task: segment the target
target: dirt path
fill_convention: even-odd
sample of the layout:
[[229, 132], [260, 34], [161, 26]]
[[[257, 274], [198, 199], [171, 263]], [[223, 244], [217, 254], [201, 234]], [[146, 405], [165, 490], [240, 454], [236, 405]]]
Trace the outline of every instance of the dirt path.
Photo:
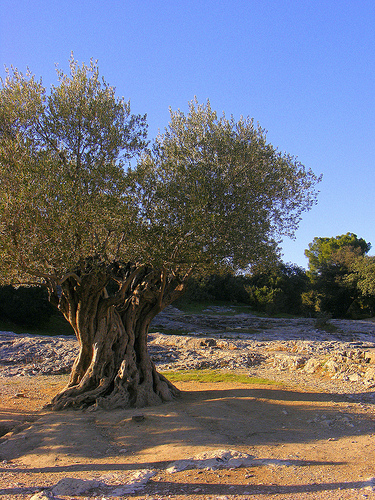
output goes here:
[[[2, 437], [0, 447], [0, 496], [6, 499], [31, 498], [37, 491], [54, 487], [54, 498], [109, 498], [113, 497], [158, 499], [171, 498], [192, 500], [238, 498], [281, 499], [342, 499], [375, 498], [375, 435], [375, 410], [373, 405], [349, 402], [345, 395], [308, 392], [285, 386], [193, 383], [178, 383], [183, 392], [180, 400], [143, 410], [120, 410], [109, 412], [66, 412], [52, 413], [38, 410], [66, 382], [66, 376], [54, 377], [23, 377], [2, 379], [0, 411], [0, 430], [20, 422], [14, 432]], [[132, 418], [141, 412], [145, 418], [139, 422]]]

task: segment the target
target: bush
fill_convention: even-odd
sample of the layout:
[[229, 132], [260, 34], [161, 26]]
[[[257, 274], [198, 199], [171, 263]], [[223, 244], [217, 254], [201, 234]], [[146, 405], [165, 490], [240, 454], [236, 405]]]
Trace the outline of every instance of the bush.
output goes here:
[[271, 315], [280, 313], [297, 315], [302, 313], [302, 295], [305, 291], [308, 283], [308, 279], [304, 270], [296, 265], [279, 263], [276, 267], [268, 269], [255, 269], [251, 275], [247, 278], [247, 283], [245, 287], [249, 297], [248, 301], [255, 310], [261, 311]]
[[8, 286], [0, 287], [0, 318], [9, 320], [18, 325], [30, 327], [37, 327], [45, 325], [49, 320], [55, 310], [48, 300], [47, 292], [44, 288], [35, 286], [25, 287], [14, 287], [10, 285]]
[[235, 276], [231, 274], [227, 274], [221, 275], [216, 274], [199, 278], [194, 278], [189, 281], [187, 290], [182, 300], [186, 302], [222, 301], [238, 303], [248, 303], [248, 294], [245, 288], [246, 278], [243, 276]]

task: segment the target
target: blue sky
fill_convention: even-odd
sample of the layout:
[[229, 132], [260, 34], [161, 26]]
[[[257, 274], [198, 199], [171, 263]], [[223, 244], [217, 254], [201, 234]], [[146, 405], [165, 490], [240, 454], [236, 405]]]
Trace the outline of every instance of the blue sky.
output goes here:
[[375, 20], [375, 2], [360, 0], [272, 0], [259, 1], [247, 0], [101, 0], [62, 0], [58, 2], [37, 0], [0, 0], [0, 75], [4, 75], [4, 66], [12, 65], [25, 72], [27, 66], [47, 87], [56, 82], [55, 64], [67, 72], [71, 51], [80, 63], [97, 58], [101, 73], [110, 84], [116, 87], [118, 95], [131, 100], [132, 112], [148, 114], [150, 140], [169, 123], [169, 108], [187, 110], [187, 105], [196, 95], [200, 103], [210, 99], [212, 107], [221, 113], [250, 116], [268, 131], [267, 138], [274, 146], [295, 156], [317, 174], [324, 174], [317, 206], [304, 215], [295, 239], [283, 242], [283, 260], [307, 267], [304, 250], [315, 236], [336, 236], [350, 231], [373, 243], [375, 248]]

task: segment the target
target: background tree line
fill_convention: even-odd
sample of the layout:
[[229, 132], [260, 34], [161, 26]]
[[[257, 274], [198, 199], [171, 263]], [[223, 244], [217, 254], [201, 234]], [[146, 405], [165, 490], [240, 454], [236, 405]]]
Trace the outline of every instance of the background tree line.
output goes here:
[[353, 233], [348, 233], [331, 238], [316, 237], [309, 245], [305, 252], [308, 262], [308, 271], [294, 264], [280, 262], [267, 266], [254, 266], [249, 274], [234, 276], [233, 274], [213, 275], [199, 279], [192, 280], [184, 300], [195, 301], [220, 301], [224, 300], [248, 304], [256, 311], [272, 315], [279, 314], [286, 314], [306, 316], [317, 316], [327, 314], [337, 318], [347, 318], [356, 319], [373, 316], [375, 312], [375, 257], [367, 255], [372, 245]]
[[[247, 274], [234, 275], [233, 273], [215, 274], [192, 278], [185, 294], [176, 305], [197, 302], [229, 302], [249, 305], [253, 310], [271, 315], [284, 314], [307, 316], [316, 316], [325, 312], [333, 317], [356, 319], [373, 316], [375, 312], [375, 257], [366, 255], [371, 247], [370, 243], [352, 233], [329, 238], [316, 237], [304, 253], [309, 260], [308, 271], [294, 264], [281, 262], [255, 267]], [[40, 287], [20, 287], [6, 286], [0, 288], [0, 318], [8, 320], [20, 325], [33, 327], [45, 325], [56, 311], [49, 303], [47, 293]]]

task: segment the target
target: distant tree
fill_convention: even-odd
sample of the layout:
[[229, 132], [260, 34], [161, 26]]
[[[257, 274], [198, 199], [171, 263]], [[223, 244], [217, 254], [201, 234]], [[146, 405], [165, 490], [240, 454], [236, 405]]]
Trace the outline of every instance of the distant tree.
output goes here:
[[[67, 387], [52, 400], [52, 409], [87, 407], [94, 404], [107, 408], [149, 405], [172, 399], [179, 391], [157, 371], [147, 352], [147, 333], [152, 318], [184, 292], [188, 278], [196, 273], [243, 269], [252, 262], [276, 257], [280, 235], [293, 235], [303, 212], [314, 204], [316, 197], [315, 186], [319, 179], [293, 158], [278, 152], [266, 142], [265, 133], [249, 119], [218, 118], [210, 106], [191, 102], [188, 114], [172, 111], [170, 126], [156, 140], [151, 151], [146, 150], [146, 117], [131, 114], [129, 103], [115, 97], [115, 90], [100, 78], [96, 64], [79, 66], [72, 57], [69, 76], [59, 72], [59, 84], [49, 92], [31, 75], [24, 76], [16, 70], [8, 75], [0, 90], [0, 274], [3, 284], [34, 283], [48, 288], [50, 301], [60, 309], [75, 331], [80, 347]], [[126, 162], [144, 151], [135, 168], [126, 170]]]
[[225, 273], [223, 274], [213, 274], [192, 278], [189, 282], [185, 293], [181, 301], [184, 302], [189, 301], [193, 302], [210, 301], [223, 301], [244, 303], [248, 303], [248, 294], [245, 289], [248, 279], [243, 275], [234, 275], [231, 273]]
[[349, 232], [348, 233], [334, 237], [317, 237], [308, 245], [308, 249], [305, 250], [305, 255], [308, 259], [309, 272], [312, 274], [316, 273], [319, 274], [324, 267], [331, 264], [342, 265], [346, 265], [344, 261], [350, 259], [350, 253], [352, 253], [353, 257], [366, 254], [371, 249], [371, 244], [367, 242], [362, 238], [358, 238], [356, 234]]
[[363, 311], [372, 317], [375, 312], [375, 257], [366, 255], [360, 257], [353, 262], [351, 266], [349, 275], [347, 276], [347, 280], [350, 285], [356, 286], [360, 294], [359, 299], [360, 305]]
[[309, 248], [304, 252], [309, 260], [309, 270], [308, 274], [310, 278], [312, 290], [308, 294], [304, 296], [304, 303], [306, 307], [309, 302], [310, 308], [317, 312], [328, 312], [337, 317], [341, 317], [350, 316], [355, 308], [355, 304], [359, 297], [359, 292], [356, 286], [348, 280], [348, 276], [353, 265], [356, 260], [366, 254], [371, 249], [371, 244], [367, 242], [353, 233], [347, 233], [340, 236], [329, 238], [314, 238], [313, 242], [309, 244]]
[[375, 296], [375, 256], [362, 256], [354, 261], [352, 264], [351, 269], [354, 275], [357, 286], [364, 295]]

